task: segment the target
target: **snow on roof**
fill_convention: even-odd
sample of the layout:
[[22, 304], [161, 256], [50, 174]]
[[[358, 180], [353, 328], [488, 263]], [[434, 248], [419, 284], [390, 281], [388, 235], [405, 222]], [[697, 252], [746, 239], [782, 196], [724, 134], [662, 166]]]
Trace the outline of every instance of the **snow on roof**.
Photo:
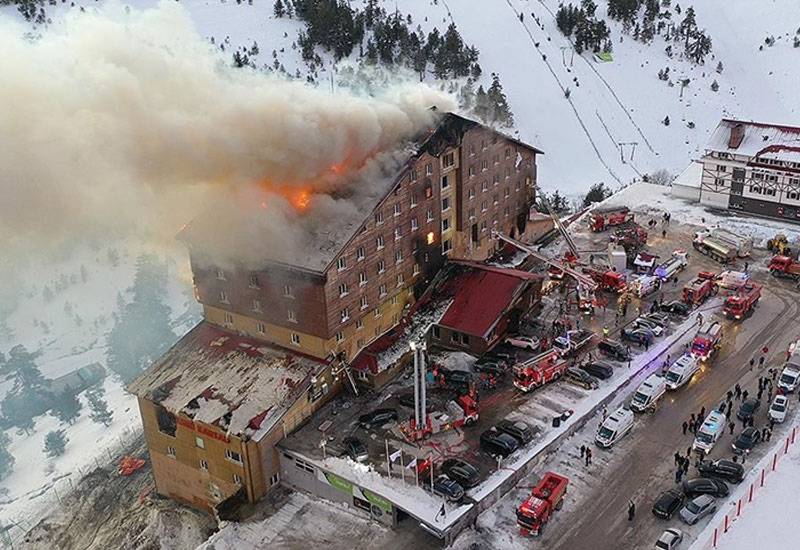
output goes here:
[[513, 303], [527, 281], [540, 280], [539, 276], [528, 272], [491, 266], [475, 262], [455, 261], [453, 263], [466, 266], [467, 270], [457, 274], [447, 286], [453, 291], [453, 300], [439, 324], [457, 331], [482, 338], [486, 336], [502, 315]]
[[311, 378], [324, 368], [325, 363], [284, 350], [275, 349], [256, 341], [230, 334], [204, 321], [200, 323], [188, 333], [163, 356], [127, 388], [131, 393], [159, 404], [174, 414], [182, 413], [196, 421], [218, 426], [233, 435], [245, 435], [257, 440], [269, 431], [288, 408], [308, 386]]
[[[732, 153], [750, 156], [757, 156], [771, 146], [800, 147], [800, 127], [759, 123], [727, 119], [722, 119], [712, 134], [706, 146], [706, 150]], [[731, 134], [738, 126], [743, 133], [741, 141], [737, 147], [731, 147], [732, 143]], [[780, 151], [772, 151], [773, 155]], [[788, 160], [781, 156], [780, 160]]]
[[678, 185], [687, 187], [700, 188], [701, 185], [702, 171], [703, 166], [701, 162], [696, 161], [692, 161], [683, 172], [680, 173], [672, 182], [673, 185]]

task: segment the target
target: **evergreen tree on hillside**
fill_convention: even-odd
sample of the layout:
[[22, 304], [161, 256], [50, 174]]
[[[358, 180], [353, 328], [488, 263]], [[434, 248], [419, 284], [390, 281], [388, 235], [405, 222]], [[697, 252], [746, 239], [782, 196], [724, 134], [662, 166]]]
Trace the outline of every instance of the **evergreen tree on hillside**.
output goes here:
[[583, 207], [587, 207], [594, 203], [602, 201], [611, 196], [612, 192], [608, 189], [604, 183], [600, 182], [592, 186], [583, 199]]
[[76, 395], [72, 392], [68, 390], [54, 397], [52, 401], [51, 413], [61, 421], [70, 425], [74, 424], [80, 415], [82, 406]]
[[64, 430], [58, 430], [56, 431], [52, 431], [47, 434], [45, 438], [45, 443], [44, 450], [47, 456], [51, 458], [63, 455], [65, 451], [65, 447], [68, 441]]
[[10, 443], [10, 439], [5, 432], [0, 432], [0, 480], [1, 480], [8, 476], [12, 471], [15, 460], [8, 449]]
[[507, 127], [513, 126], [514, 120], [500, 81], [498, 74], [492, 74], [492, 83], [486, 95], [490, 106], [490, 122], [496, 124]]
[[10, 350], [4, 369], [12, 375], [13, 386], [2, 401], [2, 415], [13, 425], [18, 427], [23, 432], [28, 433], [34, 428], [33, 418], [46, 412], [50, 406], [52, 396], [49, 391], [47, 382], [42, 375], [35, 361], [38, 354], [30, 353], [23, 345], [18, 345]]
[[689, 42], [694, 36], [697, 30], [697, 26], [694, 8], [690, 6], [686, 11], [684, 18], [681, 22], [679, 28], [680, 34], [685, 40], [685, 49], [689, 49]]
[[276, 0], [274, 4], [273, 10], [275, 17], [280, 18], [284, 17], [287, 13], [282, 0]]

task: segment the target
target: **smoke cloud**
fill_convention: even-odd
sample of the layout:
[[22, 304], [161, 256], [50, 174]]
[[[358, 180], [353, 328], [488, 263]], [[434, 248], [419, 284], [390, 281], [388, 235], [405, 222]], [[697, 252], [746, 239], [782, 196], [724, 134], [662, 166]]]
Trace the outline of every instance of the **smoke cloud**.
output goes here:
[[[323, 191], [335, 190], [332, 197], [313, 196], [306, 219], [313, 219], [318, 207], [323, 221], [343, 209], [359, 208], [357, 189], [339, 189], [340, 181], [368, 186], [377, 165], [385, 172], [388, 160], [377, 153], [397, 146], [434, 122], [430, 106], [453, 110], [452, 98], [425, 85], [406, 83], [386, 89], [370, 98], [329, 91], [230, 66], [230, 62], [198, 35], [187, 13], [175, 2], [164, 2], [155, 9], [128, 12], [120, 6], [107, 6], [98, 13], [70, 13], [32, 39], [29, 27], [0, 15], [0, 75], [0, 230], [6, 243], [19, 249], [62, 245], [67, 238], [137, 231], [152, 239], [170, 239], [203, 208], [255, 201], [253, 185], [306, 186]], [[283, 199], [275, 196], [264, 210], [258, 230], [261, 240], [298, 244], [298, 236], [286, 234], [294, 216]], [[360, 176], [338, 177], [340, 169], [359, 169]]]

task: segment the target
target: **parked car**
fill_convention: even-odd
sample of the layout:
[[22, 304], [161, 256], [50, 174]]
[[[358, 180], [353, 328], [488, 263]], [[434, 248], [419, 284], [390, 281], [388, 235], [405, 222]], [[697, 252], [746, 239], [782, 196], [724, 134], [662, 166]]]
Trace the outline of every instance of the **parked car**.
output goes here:
[[400, 405], [411, 408], [415, 407], [415, 397], [413, 392], [408, 392], [398, 395], [398, 401]]
[[680, 530], [673, 528], [667, 528], [662, 534], [654, 546], [658, 550], [674, 550], [679, 546], [683, 539], [683, 534]]
[[445, 475], [439, 475], [434, 481], [432, 487], [430, 483], [421, 483], [422, 487], [436, 495], [440, 496], [451, 502], [459, 502], [463, 499], [465, 492], [462, 486], [456, 481]]
[[643, 318], [655, 323], [666, 329], [669, 325], [669, 315], [665, 313], [659, 312], [652, 312], [654, 313], [649, 313], [642, 316]]
[[353, 460], [359, 462], [363, 462], [367, 460], [368, 456], [368, 450], [364, 443], [356, 437], [346, 437], [343, 442], [347, 456]]
[[459, 483], [462, 487], [471, 488], [477, 485], [480, 480], [480, 475], [478, 470], [471, 464], [459, 458], [451, 458], [444, 461], [441, 467], [441, 471], [449, 477]]
[[397, 421], [398, 417], [398, 412], [394, 409], [383, 408], [379, 409], [376, 409], [359, 417], [359, 423], [362, 428], [369, 429], [382, 426], [392, 421]]
[[738, 484], [744, 479], [744, 468], [741, 464], [728, 460], [721, 459], [716, 461], [711, 462], [705, 461], [700, 463], [697, 468], [700, 475], [707, 477], [722, 479], [726, 481]]
[[494, 376], [498, 378], [502, 378], [506, 375], [508, 371], [506, 367], [498, 362], [490, 361], [482, 361], [484, 362], [479, 362], [474, 365], [474, 369], [478, 372], [484, 374]]
[[539, 349], [540, 345], [540, 341], [537, 337], [533, 336], [516, 335], [507, 337], [505, 341], [513, 346], [534, 351]]
[[489, 429], [481, 434], [480, 439], [481, 447], [492, 455], [499, 455], [505, 458], [514, 452], [519, 448], [519, 444], [516, 439], [509, 435], [494, 429]]
[[603, 339], [598, 344], [598, 350], [607, 356], [620, 361], [626, 361], [630, 360], [631, 356], [626, 346], [616, 341], [608, 339]]
[[702, 518], [715, 512], [717, 508], [716, 501], [711, 495], [701, 495], [688, 502], [685, 507], [681, 510], [679, 515], [681, 520], [690, 525], [694, 525]]
[[444, 379], [444, 384], [449, 388], [456, 389], [467, 388], [473, 383], [473, 375], [470, 371], [451, 369], [442, 369], [440, 372]]
[[670, 489], [661, 493], [655, 502], [652, 509], [652, 513], [656, 516], [663, 519], [671, 519], [675, 512], [679, 510], [683, 504], [685, 496], [682, 492], [676, 489]]
[[756, 399], [752, 398], [748, 398], [741, 404], [737, 413], [737, 418], [741, 420], [748, 419], [754, 416], [760, 407], [760, 401]]
[[769, 418], [778, 423], [782, 423], [786, 417], [788, 406], [788, 398], [784, 395], [776, 395], [768, 412]]
[[655, 335], [648, 329], [629, 326], [622, 329], [621, 334], [621, 339], [641, 345], [650, 344], [654, 341]]
[[683, 302], [675, 300], [668, 302], [660, 305], [660, 310], [674, 316], [679, 316], [683, 317], [688, 316], [691, 311], [691, 306]]
[[599, 385], [599, 380], [582, 369], [574, 367], [569, 367], [565, 373], [564, 377], [566, 381], [578, 385], [587, 389], [596, 389]]
[[733, 453], [740, 454], [749, 453], [755, 445], [761, 441], [761, 434], [759, 430], [754, 427], [747, 427], [741, 432], [732, 445]]
[[719, 479], [701, 477], [692, 479], [684, 480], [682, 485], [682, 489], [685, 495], [689, 498], [693, 498], [702, 494], [708, 494], [715, 497], [724, 497], [729, 495], [729, 488], [725, 482]]
[[578, 368], [595, 377], [604, 380], [610, 378], [613, 374], [613, 366], [604, 361], [595, 361], [592, 362], [580, 364]]
[[643, 317], [640, 317], [634, 320], [633, 325], [637, 328], [645, 328], [649, 330], [653, 333], [655, 337], [661, 336], [664, 331], [664, 327], [659, 324], [649, 320]]
[[533, 440], [534, 432], [530, 425], [523, 421], [519, 420], [511, 420], [505, 419], [498, 423], [496, 427], [498, 431], [510, 435], [519, 442], [520, 445], [524, 445]]

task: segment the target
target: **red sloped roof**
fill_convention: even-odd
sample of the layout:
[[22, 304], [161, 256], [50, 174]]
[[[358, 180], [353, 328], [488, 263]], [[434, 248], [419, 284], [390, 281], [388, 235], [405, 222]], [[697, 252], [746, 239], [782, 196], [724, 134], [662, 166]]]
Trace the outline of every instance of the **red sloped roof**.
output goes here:
[[[525, 272], [495, 268], [486, 269], [483, 265], [481, 269], [473, 269], [459, 276], [453, 283], [452, 287], [456, 289], [453, 301], [438, 324], [457, 331], [483, 338], [491, 329], [502, 314], [511, 304], [518, 289], [530, 279]], [[519, 276], [523, 273], [527, 276]]]

